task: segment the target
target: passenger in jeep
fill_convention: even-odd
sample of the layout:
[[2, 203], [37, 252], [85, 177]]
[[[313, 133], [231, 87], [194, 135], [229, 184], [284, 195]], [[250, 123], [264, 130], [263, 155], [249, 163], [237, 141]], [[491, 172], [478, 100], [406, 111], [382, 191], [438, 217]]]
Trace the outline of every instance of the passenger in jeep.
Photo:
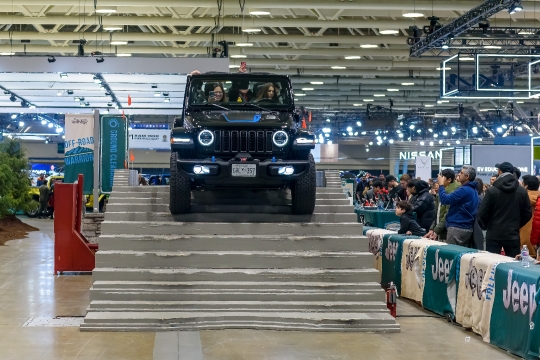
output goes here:
[[277, 102], [279, 101], [278, 98], [276, 88], [274, 84], [272, 83], [267, 83], [263, 85], [263, 86], [259, 91], [255, 100], [257, 102], [262, 100], [267, 99]]
[[225, 93], [223, 85], [220, 83], [216, 83], [211, 86], [213, 90], [209, 92], [208, 97], [208, 103], [221, 102], [228, 102], [228, 99], [226, 94]]

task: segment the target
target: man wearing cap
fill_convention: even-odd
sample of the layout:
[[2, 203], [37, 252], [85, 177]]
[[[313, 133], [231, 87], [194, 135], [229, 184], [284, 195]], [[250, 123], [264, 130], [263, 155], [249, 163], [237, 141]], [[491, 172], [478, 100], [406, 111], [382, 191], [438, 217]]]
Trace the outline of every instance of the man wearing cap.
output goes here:
[[504, 162], [495, 165], [498, 170], [498, 178], [486, 192], [479, 210], [478, 219], [481, 226], [487, 230], [486, 237], [486, 250], [490, 252], [500, 254], [502, 247], [507, 256], [514, 257], [520, 253], [520, 240], [519, 229], [529, 222], [532, 215], [531, 208], [527, 192], [525, 188], [519, 186], [518, 179], [513, 175], [514, 168], [512, 164], [508, 162]]
[[397, 201], [406, 200], [406, 191], [397, 180], [395, 176], [391, 175], [387, 175], [385, 179], [386, 179], [386, 183], [389, 189], [389, 198], [393, 200], [397, 198]]

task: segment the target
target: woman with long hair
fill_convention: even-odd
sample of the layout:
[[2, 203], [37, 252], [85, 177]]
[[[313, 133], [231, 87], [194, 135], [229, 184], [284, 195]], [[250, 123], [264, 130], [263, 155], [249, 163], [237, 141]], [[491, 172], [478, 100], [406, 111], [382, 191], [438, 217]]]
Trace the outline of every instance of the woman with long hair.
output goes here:
[[278, 102], [276, 87], [273, 83], [267, 83], [263, 85], [263, 86], [259, 91], [256, 96], [255, 101], [260, 101], [264, 99], [269, 99]]
[[[211, 89], [214, 89], [209, 92], [208, 97], [208, 103], [221, 102], [228, 102], [227, 94], [224, 92], [224, 88], [222, 84], [220, 83], [215, 83]], [[213, 91], [213, 96], [210, 96], [210, 92], [211, 94]]]

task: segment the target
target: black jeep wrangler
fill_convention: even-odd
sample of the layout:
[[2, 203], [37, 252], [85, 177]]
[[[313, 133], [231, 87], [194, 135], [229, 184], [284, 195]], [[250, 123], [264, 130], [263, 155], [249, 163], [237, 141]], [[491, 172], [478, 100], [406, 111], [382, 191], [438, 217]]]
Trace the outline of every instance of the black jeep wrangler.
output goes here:
[[300, 118], [295, 109], [290, 79], [286, 76], [258, 73], [207, 73], [188, 76], [182, 117], [176, 119], [171, 135], [170, 210], [172, 214], [188, 213], [191, 207], [191, 192], [198, 190], [212, 190], [219, 191], [239, 189], [267, 190], [290, 189], [292, 196], [292, 214], [312, 214], [315, 208], [316, 186], [316, 176], [314, 159], [310, 151], [315, 146], [315, 137], [313, 133], [302, 128]]

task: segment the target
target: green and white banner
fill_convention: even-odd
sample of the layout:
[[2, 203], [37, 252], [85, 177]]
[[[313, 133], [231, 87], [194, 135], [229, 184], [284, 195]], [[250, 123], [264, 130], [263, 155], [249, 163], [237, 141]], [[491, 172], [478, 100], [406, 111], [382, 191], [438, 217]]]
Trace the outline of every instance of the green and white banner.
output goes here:
[[538, 302], [537, 291], [540, 279], [540, 266], [532, 266], [524, 269], [519, 262], [498, 264], [495, 273], [495, 295], [490, 324], [490, 339], [491, 343], [527, 359], [538, 358], [539, 348], [539, 323], [537, 323], [537, 306]]
[[476, 252], [476, 250], [470, 249], [455, 245], [431, 246], [427, 249], [425, 283], [422, 303], [425, 308], [441, 315], [451, 314], [454, 318], [457, 299], [458, 277], [459, 265], [461, 260], [461, 256], [467, 253]]
[[124, 169], [124, 165], [126, 161], [127, 145], [127, 123], [122, 117], [108, 116], [103, 116], [101, 119], [101, 164], [102, 168], [101, 173], [101, 184], [103, 193], [108, 193], [112, 191], [114, 173], [116, 169]]
[[65, 176], [64, 181], [68, 183], [74, 183], [77, 179], [79, 174], [84, 174], [84, 186], [83, 190], [84, 194], [92, 194], [93, 184], [94, 146], [94, 139], [93, 135], [94, 129], [94, 117], [92, 114], [88, 115], [66, 114], [65, 119]]

